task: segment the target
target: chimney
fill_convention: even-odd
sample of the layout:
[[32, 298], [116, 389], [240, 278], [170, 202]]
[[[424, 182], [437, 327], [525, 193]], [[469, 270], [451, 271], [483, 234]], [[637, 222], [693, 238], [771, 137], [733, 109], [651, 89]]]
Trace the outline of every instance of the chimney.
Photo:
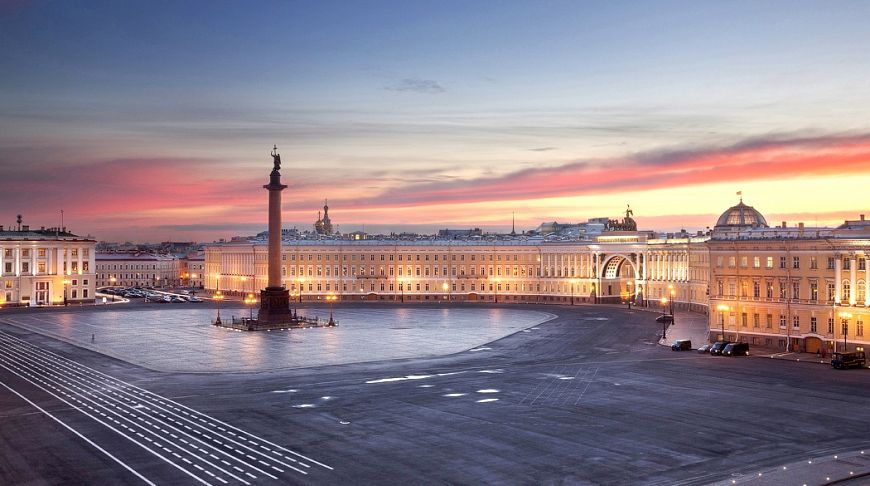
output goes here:
[[21, 227], [21, 231], [29, 231], [29, 225], [24, 225], [22, 226]]
[[860, 221], [865, 221], [865, 216], [864, 214], [860, 214]]
[[804, 228], [804, 224], [805, 223], [802, 222], [798, 223], [798, 228], [801, 230], [805, 229]]
[[786, 221], [782, 221], [781, 229], [782, 227], [783, 229], [787, 227]]

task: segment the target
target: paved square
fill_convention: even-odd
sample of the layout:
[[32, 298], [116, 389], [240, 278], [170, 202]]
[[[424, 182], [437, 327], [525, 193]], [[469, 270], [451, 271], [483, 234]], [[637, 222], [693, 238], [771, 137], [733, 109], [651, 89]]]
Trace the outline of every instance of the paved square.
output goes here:
[[[461, 308], [341, 308], [335, 310], [340, 327], [275, 331], [241, 332], [209, 325], [216, 310], [205, 308], [162, 308], [156, 309], [146, 308], [99, 312], [21, 314], [4, 317], [0, 321], [14, 325], [158, 371], [206, 372], [248, 372], [404, 358], [441, 356], [473, 348], [549, 320], [554, 316], [545, 312], [509, 309]], [[328, 318], [328, 309], [309, 308], [304, 311], [305, 316]], [[223, 316], [245, 316], [247, 309], [229, 307], [221, 311]]]

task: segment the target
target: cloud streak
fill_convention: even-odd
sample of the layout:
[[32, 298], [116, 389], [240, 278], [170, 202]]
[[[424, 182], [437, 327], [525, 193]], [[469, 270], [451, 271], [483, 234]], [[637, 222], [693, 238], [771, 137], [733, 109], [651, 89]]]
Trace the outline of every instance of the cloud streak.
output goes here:
[[385, 87], [386, 90], [402, 92], [413, 92], [427, 94], [438, 94], [446, 92], [445, 88], [437, 82], [433, 80], [416, 78], [405, 78], [395, 83]]

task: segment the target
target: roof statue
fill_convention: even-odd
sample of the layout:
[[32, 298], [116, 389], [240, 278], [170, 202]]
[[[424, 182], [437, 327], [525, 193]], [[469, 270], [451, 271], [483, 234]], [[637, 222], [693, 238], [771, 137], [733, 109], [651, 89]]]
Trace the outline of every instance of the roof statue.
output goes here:
[[274, 165], [273, 170], [275, 171], [279, 171], [281, 167], [281, 161], [280, 156], [277, 152], [277, 145], [273, 146], [273, 150], [271, 153], [273, 160]]
[[637, 231], [637, 225], [634, 219], [632, 218], [633, 210], [628, 206], [625, 212], [625, 218], [623, 218], [621, 222], [616, 219], [609, 219], [605, 227], [605, 231]]

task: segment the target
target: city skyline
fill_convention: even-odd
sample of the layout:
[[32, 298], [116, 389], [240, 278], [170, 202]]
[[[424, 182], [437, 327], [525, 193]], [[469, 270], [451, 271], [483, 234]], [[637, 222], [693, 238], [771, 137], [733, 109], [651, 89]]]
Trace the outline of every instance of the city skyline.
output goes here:
[[0, 87], [0, 185], [6, 226], [21, 212], [30, 225], [56, 226], [64, 209], [66, 226], [107, 241], [213, 240], [266, 229], [264, 184], [271, 145], [279, 145], [287, 184], [282, 215], [287, 227], [310, 228], [327, 197], [333, 221], [342, 232], [360, 229], [429, 231], [449, 226], [508, 231], [515, 211], [518, 230], [533, 228], [543, 221], [576, 222], [603, 216], [617, 217], [629, 203], [641, 229], [704, 229], [737, 200], [737, 190], [773, 224], [836, 225], [870, 208], [870, 90], [863, 48], [870, 36], [862, 24], [870, 5], [851, 3], [736, 2], [725, 5], [673, 2], [608, 6], [583, 3], [376, 3], [259, 4], [257, 9], [230, 3], [150, 4], [148, 10], [130, 5], [11, 2], [0, 5]]

